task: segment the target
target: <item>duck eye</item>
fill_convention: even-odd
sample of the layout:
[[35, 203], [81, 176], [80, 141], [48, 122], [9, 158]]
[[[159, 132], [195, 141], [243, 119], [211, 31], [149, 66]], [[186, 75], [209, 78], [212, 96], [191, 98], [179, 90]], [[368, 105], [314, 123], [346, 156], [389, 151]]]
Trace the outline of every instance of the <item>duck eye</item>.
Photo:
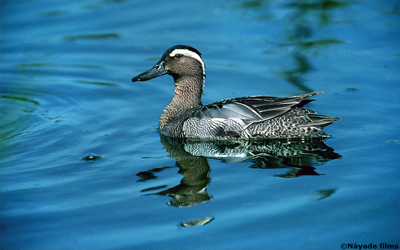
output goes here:
[[162, 62], [160, 63], [155, 65], [154, 67], [156, 70], [160, 70], [158, 69], [165, 67], [163, 66], [164, 62]]
[[180, 58], [184, 55], [181, 54], [177, 54], [176, 53], [175, 58]]

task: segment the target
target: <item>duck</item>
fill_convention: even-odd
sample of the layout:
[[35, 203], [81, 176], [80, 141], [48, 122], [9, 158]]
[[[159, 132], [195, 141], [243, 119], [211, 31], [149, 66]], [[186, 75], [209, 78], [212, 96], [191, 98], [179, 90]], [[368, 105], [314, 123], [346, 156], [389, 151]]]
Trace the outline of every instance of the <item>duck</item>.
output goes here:
[[200, 51], [188, 45], [176, 45], [166, 50], [159, 61], [150, 69], [132, 78], [132, 82], [146, 81], [167, 74], [173, 77], [175, 85], [173, 99], [163, 111], [159, 120], [159, 129], [162, 134], [171, 137], [180, 138], [214, 140], [248, 139], [317, 138], [325, 138], [330, 136], [322, 132], [323, 128], [340, 119], [339, 118], [321, 115], [303, 106], [312, 101], [309, 98], [324, 92], [313, 92], [290, 97], [252, 96], [224, 99], [203, 106], [201, 100], [206, 76], [205, 67]]

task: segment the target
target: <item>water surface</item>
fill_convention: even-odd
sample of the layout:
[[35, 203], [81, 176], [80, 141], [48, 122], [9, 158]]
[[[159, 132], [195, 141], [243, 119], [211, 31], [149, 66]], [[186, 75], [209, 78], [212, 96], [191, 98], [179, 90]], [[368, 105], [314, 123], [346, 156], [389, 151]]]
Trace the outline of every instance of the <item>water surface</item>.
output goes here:
[[[342, 243], [377, 244], [399, 244], [399, 55], [399, 1], [69, 1], [1, 1], [1, 180], [1, 249], [340, 249]], [[297, 145], [303, 152], [301, 157], [288, 156], [287, 144], [274, 145], [276, 150], [256, 159], [209, 158], [195, 154], [196, 145], [186, 145], [186, 150], [161, 138], [157, 129], [159, 115], [173, 96], [173, 79], [167, 75], [148, 82], [131, 83], [131, 78], [154, 65], [168, 47], [178, 44], [192, 45], [201, 52], [207, 68], [203, 104], [226, 98], [254, 95], [289, 96], [314, 91], [325, 91], [307, 106], [321, 114], [342, 118], [324, 130], [333, 136], [304, 154], [304, 144]], [[102, 156], [96, 160], [83, 160], [87, 154]]]

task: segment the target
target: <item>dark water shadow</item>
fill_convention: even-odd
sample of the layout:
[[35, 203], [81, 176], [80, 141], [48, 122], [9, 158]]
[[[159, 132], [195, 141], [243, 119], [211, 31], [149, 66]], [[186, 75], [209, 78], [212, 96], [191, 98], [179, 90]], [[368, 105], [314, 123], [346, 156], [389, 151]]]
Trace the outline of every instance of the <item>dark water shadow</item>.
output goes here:
[[[174, 187], [168, 189], [164, 186], [152, 187], [141, 191], [144, 192], [153, 192], [152, 194], [171, 196], [172, 200], [167, 205], [178, 207], [187, 207], [197, 205], [210, 201], [213, 197], [206, 190], [211, 181], [209, 174], [211, 170], [208, 159], [218, 159], [225, 163], [230, 163], [247, 162], [251, 163], [250, 168], [265, 169], [270, 169], [285, 168], [289, 170], [285, 173], [276, 177], [293, 178], [308, 175], [319, 175], [315, 168], [325, 162], [341, 158], [333, 149], [325, 144], [323, 139], [273, 140], [247, 141], [208, 141], [180, 139], [160, 135], [161, 142], [169, 153], [169, 157], [176, 159], [176, 164], [179, 168], [179, 172], [183, 177], [180, 183]], [[142, 179], [138, 181], [149, 181], [156, 178], [155, 174], [171, 166], [143, 171], [137, 174]], [[164, 189], [161, 191], [156, 191], [160, 189]]]

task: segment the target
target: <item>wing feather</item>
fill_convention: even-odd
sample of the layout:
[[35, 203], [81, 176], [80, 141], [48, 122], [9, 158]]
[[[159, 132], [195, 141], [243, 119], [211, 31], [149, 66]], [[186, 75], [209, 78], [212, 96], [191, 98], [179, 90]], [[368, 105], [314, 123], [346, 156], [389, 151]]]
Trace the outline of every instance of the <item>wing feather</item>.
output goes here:
[[217, 118], [222, 118], [226, 119], [231, 118], [243, 120], [246, 124], [270, 119], [285, 113], [294, 107], [301, 107], [311, 101], [306, 99], [323, 92], [314, 92], [297, 96], [289, 97], [254, 96], [222, 100], [206, 105], [197, 112], [196, 116], [200, 117]]

